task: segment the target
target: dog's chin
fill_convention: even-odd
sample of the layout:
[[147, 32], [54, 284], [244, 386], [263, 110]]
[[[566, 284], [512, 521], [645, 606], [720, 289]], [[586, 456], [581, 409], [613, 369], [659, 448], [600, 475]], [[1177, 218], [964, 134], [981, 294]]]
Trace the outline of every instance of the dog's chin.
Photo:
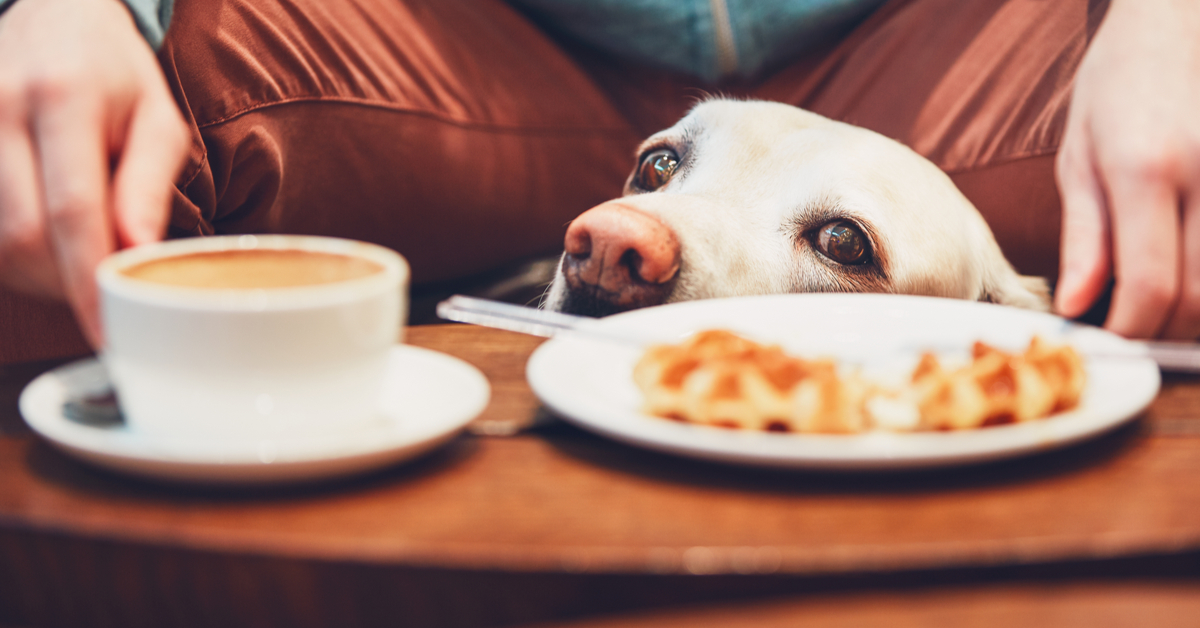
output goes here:
[[653, 298], [628, 299], [628, 295], [617, 295], [592, 285], [584, 284], [577, 286], [561, 286], [561, 289], [552, 291], [558, 298], [550, 300], [545, 307], [551, 310], [572, 314], [595, 317], [602, 317], [618, 313], [660, 304], [666, 301], [657, 295]]
[[638, 308], [638, 305], [623, 305], [616, 302], [614, 296], [594, 286], [585, 286], [566, 290], [564, 296], [555, 309], [565, 313], [596, 317], [602, 317]]

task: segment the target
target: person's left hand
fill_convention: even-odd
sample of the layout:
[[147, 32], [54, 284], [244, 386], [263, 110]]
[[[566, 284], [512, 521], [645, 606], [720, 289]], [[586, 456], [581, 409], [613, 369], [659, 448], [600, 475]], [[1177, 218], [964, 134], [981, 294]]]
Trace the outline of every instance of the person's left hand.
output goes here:
[[1116, 282], [1106, 328], [1126, 336], [1189, 339], [1200, 337], [1200, 3], [1193, 0], [1114, 0], [1078, 70], [1064, 138], [1057, 162], [1057, 176], [1063, 200], [1063, 247], [1056, 306], [1061, 315], [1072, 317], [1085, 313], [1113, 277]]

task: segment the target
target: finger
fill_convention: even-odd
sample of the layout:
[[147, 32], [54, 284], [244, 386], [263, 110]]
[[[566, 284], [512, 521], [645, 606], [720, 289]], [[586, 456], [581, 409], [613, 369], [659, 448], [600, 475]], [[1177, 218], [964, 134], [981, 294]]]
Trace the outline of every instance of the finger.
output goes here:
[[1133, 175], [1110, 176], [1109, 192], [1114, 248], [1114, 272], [1116, 280], [1111, 307], [1105, 328], [1128, 337], [1147, 338], [1156, 337], [1173, 309], [1178, 293], [1180, 236], [1179, 197], [1175, 186], [1165, 176]]
[[0, 105], [0, 160], [0, 236], [0, 276], [5, 284], [22, 291], [47, 296], [62, 297], [62, 288], [45, 231], [45, 226], [41, 212], [41, 193], [36, 183], [39, 179], [35, 157], [23, 116], [18, 119], [5, 115], [14, 110], [6, 110]]
[[108, 160], [103, 134], [103, 125], [101, 106], [74, 100], [43, 109], [44, 113], [34, 120], [34, 131], [39, 151], [46, 224], [66, 295], [87, 338], [97, 348], [102, 344], [97, 287], [94, 278], [94, 271], [101, 259], [113, 250], [114, 244], [108, 212]]
[[1105, 196], [1091, 154], [1090, 145], [1078, 132], [1065, 139], [1059, 156], [1056, 171], [1063, 204], [1060, 275], [1055, 292], [1055, 307], [1061, 315], [1072, 318], [1083, 315], [1099, 297], [1111, 278], [1111, 245], [1109, 220]]
[[1195, 190], [1185, 201], [1186, 207], [1182, 221], [1182, 262], [1180, 270], [1179, 295], [1178, 302], [1162, 333], [1165, 338], [1184, 340], [1193, 340], [1200, 337], [1200, 190]]
[[156, 241], [162, 238], [169, 215], [170, 196], [174, 181], [184, 162], [189, 144], [186, 127], [172, 100], [165, 97], [149, 97], [141, 102], [134, 112], [113, 182], [113, 208], [119, 242], [124, 247]]

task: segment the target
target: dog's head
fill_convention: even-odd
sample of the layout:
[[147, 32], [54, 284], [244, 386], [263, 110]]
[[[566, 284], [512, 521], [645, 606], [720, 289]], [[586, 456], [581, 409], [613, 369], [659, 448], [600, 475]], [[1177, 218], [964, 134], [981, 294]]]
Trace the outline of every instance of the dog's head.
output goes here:
[[783, 104], [712, 99], [697, 106], [676, 125], [645, 140], [621, 198], [601, 204], [578, 217], [568, 228], [563, 258], [543, 305], [551, 309], [598, 316], [668, 302], [739, 295], [803, 292], [887, 292], [981, 300], [1038, 309], [1048, 308], [1045, 281], [1019, 276], [1003, 256], [983, 218], [940, 169], [906, 147], [879, 134]]

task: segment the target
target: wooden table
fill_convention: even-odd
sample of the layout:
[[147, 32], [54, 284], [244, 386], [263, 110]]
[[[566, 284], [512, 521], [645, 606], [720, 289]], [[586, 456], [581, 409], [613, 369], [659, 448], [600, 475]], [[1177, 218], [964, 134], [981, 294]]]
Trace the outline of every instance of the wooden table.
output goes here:
[[420, 460], [368, 476], [323, 485], [271, 490], [188, 489], [123, 478], [77, 463], [35, 438], [16, 415], [15, 398], [23, 384], [50, 364], [0, 367], [0, 626], [475, 626], [565, 622], [571, 626], [846, 625], [1041, 625], [1118, 626], [1122, 617], [1162, 625], [1200, 623], [1200, 379], [1172, 377], [1142, 420], [1080, 446], [1013, 461], [935, 472], [846, 475], [744, 469], [675, 458], [614, 443], [545, 417], [524, 380], [524, 363], [539, 339], [462, 325], [411, 328], [411, 343], [457, 355], [479, 366], [493, 382], [493, 400], [471, 434]]

